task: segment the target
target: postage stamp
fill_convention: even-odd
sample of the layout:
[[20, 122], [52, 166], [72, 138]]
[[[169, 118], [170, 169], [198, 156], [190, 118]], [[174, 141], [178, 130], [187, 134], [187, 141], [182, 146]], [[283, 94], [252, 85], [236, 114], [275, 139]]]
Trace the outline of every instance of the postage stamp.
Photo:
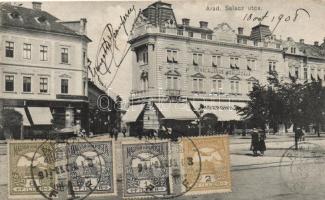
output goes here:
[[170, 175], [170, 171], [168, 166], [169, 162], [169, 146], [168, 142], [154, 142], [148, 143], [141, 141], [136, 143], [132, 142], [128, 142], [122, 143], [123, 169], [123, 196], [127, 198], [134, 197], [149, 197], [163, 195], [167, 195], [171, 193]]
[[55, 169], [55, 157], [53, 154], [55, 146], [53, 143], [48, 143], [44, 146], [42, 141], [11, 141], [8, 143], [9, 157], [9, 172], [8, 170], [9, 176], [9, 197], [31, 198], [35, 198], [40, 197], [40, 192], [50, 195], [55, 186], [55, 176], [50, 169]]
[[75, 166], [70, 169], [68, 175], [69, 183], [72, 187], [72, 191], [70, 192], [70, 196], [74, 197], [78, 195], [86, 195], [91, 193], [92, 196], [105, 195], [116, 195], [116, 191], [115, 170], [113, 161], [114, 159], [113, 147], [113, 143], [111, 140], [107, 141], [102, 141], [86, 140], [88, 141], [70, 142], [67, 145], [67, 157], [68, 165]]
[[295, 146], [292, 146], [285, 151], [281, 158], [279, 168], [282, 181], [290, 190], [296, 193], [307, 195], [323, 194], [323, 189], [325, 185], [325, 178], [320, 178], [325, 176], [324, 166], [325, 168], [325, 149], [321, 146], [317, 144], [308, 142], [302, 142], [298, 144], [298, 149], [295, 149]]
[[[182, 163], [182, 173], [184, 178], [183, 182], [195, 182], [195, 185], [185, 194], [201, 194], [223, 192], [231, 192], [230, 160], [229, 147], [229, 141], [228, 136], [208, 136], [204, 137], [193, 137], [192, 140], [196, 147], [194, 149], [191, 140], [182, 139], [182, 145], [183, 151], [181, 155]], [[200, 169], [200, 174], [197, 179], [197, 173]], [[186, 185], [182, 190], [187, 190]], [[200, 162], [200, 165], [196, 164]]]

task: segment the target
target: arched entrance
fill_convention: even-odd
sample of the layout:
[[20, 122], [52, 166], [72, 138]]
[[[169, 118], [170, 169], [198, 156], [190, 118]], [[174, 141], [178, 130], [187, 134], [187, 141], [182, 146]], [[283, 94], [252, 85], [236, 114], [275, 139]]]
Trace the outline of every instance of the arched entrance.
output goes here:
[[204, 114], [201, 119], [201, 124], [202, 128], [201, 131], [202, 135], [209, 135], [216, 134], [217, 126], [218, 119], [216, 115], [212, 113], [206, 113], [208, 114]]

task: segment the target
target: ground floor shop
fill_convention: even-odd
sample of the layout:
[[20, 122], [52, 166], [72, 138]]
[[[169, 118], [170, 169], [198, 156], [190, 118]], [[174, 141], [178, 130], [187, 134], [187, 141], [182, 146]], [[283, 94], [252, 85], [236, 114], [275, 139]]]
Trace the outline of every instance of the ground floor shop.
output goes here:
[[122, 119], [127, 124], [128, 132], [131, 136], [136, 136], [140, 133], [144, 133], [148, 130], [154, 130], [159, 133], [163, 130], [168, 129], [172, 130], [173, 134], [186, 135], [190, 136], [195, 135], [230, 134], [235, 134], [242, 133], [245, 129], [249, 128], [237, 113], [234, 106], [239, 106], [244, 107], [247, 103], [238, 101], [200, 100], [188, 100], [190, 101], [173, 103], [167, 102], [153, 102], [135, 105], [131, 105]]
[[12, 137], [19, 139], [22, 135], [24, 139], [25, 138], [46, 138], [51, 130], [61, 130], [64, 132], [68, 132], [70, 133], [74, 131], [77, 126], [80, 129], [85, 129], [86, 132], [89, 128], [88, 105], [88, 101], [83, 100], [77, 101], [60, 101], [38, 100], [31, 100], [9, 99], [0, 99], [0, 109], [13, 109], [18, 112], [22, 115], [22, 126], [16, 134]]

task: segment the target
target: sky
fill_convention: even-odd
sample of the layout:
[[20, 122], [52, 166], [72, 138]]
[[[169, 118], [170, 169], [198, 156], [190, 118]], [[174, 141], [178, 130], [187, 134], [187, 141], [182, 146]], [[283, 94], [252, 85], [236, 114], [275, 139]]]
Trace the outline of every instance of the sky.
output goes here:
[[[325, 0], [241, 0], [216, 0], [212, 1], [196, 0], [162, 1], [171, 4], [176, 17], [177, 23], [181, 23], [182, 18], [190, 18], [190, 25], [199, 26], [199, 21], [207, 21], [211, 29], [221, 23], [226, 22], [235, 30], [239, 27], [244, 27], [244, 34], [249, 35], [252, 27], [259, 23], [252, 20], [255, 17], [262, 17], [268, 10], [268, 15], [262, 23], [270, 26], [270, 28], [277, 37], [284, 39], [291, 36], [296, 42], [300, 39], [304, 39], [306, 43], [313, 44], [315, 40], [322, 43], [325, 36]], [[88, 57], [94, 62], [99, 44], [101, 40], [101, 34], [106, 24], [110, 23], [116, 28], [121, 21], [120, 16], [125, 14], [127, 10], [134, 5], [136, 10], [145, 8], [155, 1], [69, 1], [44, 1], [41, 8], [63, 21], [76, 20], [83, 18], [87, 18], [87, 35], [92, 41], [88, 47]], [[116, 76], [109, 89], [117, 94], [121, 95], [124, 100], [127, 100], [131, 90], [131, 81], [132, 76], [131, 65], [131, 52], [129, 52], [123, 61], [117, 72]], [[101, 78], [107, 85], [112, 79], [112, 75], [106, 75]], [[298, 11], [298, 17], [294, 20], [297, 9], [304, 9], [309, 12], [310, 17], [302, 10]], [[31, 7], [31, 2], [22, 2], [24, 7]], [[215, 8], [219, 7], [218, 11], [208, 11], [206, 7]], [[244, 20], [245, 15], [248, 16], [252, 14], [251, 20]], [[226, 10], [225, 7], [232, 8], [234, 7], [238, 8], [235, 10]], [[126, 37], [121, 39], [120, 43], [126, 43]], [[252, 6], [260, 10], [248, 10]]]

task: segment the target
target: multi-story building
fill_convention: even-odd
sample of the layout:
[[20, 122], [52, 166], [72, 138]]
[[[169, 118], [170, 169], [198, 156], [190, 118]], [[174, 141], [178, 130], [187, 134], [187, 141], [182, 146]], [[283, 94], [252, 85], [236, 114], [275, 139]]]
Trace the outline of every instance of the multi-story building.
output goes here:
[[75, 123], [81, 123], [81, 127], [87, 129], [88, 125], [87, 70], [86, 64], [87, 52], [87, 44], [91, 41], [86, 35], [86, 25], [87, 21], [83, 18], [78, 21], [61, 21], [52, 15], [41, 9], [41, 3], [34, 2], [32, 9], [5, 3], [0, 3], [0, 109], [7, 108], [15, 108], [29, 121], [23, 123], [36, 129], [38, 125], [47, 125], [52, 124], [59, 128], [69, 128]]
[[[289, 71], [292, 70], [290, 57], [296, 57], [300, 54], [292, 55], [283, 50], [283, 41], [278, 39], [271, 32], [268, 26], [260, 24], [252, 28], [250, 35], [245, 35], [243, 28], [239, 27], [237, 31], [233, 30], [227, 23], [222, 23], [213, 29], [209, 27], [208, 22], [200, 21], [198, 26], [191, 24], [189, 19], [182, 19], [180, 23], [175, 17], [171, 4], [160, 2], [156, 2], [144, 9], [135, 25], [134, 31], [129, 41], [133, 50], [132, 71], [133, 69], [132, 89], [129, 109], [124, 118], [131, 129], [139, 129], [139, 127], [151, 129], [158, 129], [162, 123], [175, 128], [179, 125], [183, 127], [190, 127], [194, 124], [193, 120], [201, 121], [203, 128], [202, 133], [232, 131], [239, 126], [243, 126], [240, 116], [235, 112], [235, 106], [244, 106], [249, 99], [247, 95], [252, 89], [254, 83], [259, 82], [265, 85], [270, 72], [276, 71], [281, 80], [289, 80]], [[305, 45], [307, 52], [316, 48], [324, 51], [324, 47]], [[317, 70], [325, 70], [325, 66], [321, 65]], [[299, 66], [300, 71], [303, 65]]]

